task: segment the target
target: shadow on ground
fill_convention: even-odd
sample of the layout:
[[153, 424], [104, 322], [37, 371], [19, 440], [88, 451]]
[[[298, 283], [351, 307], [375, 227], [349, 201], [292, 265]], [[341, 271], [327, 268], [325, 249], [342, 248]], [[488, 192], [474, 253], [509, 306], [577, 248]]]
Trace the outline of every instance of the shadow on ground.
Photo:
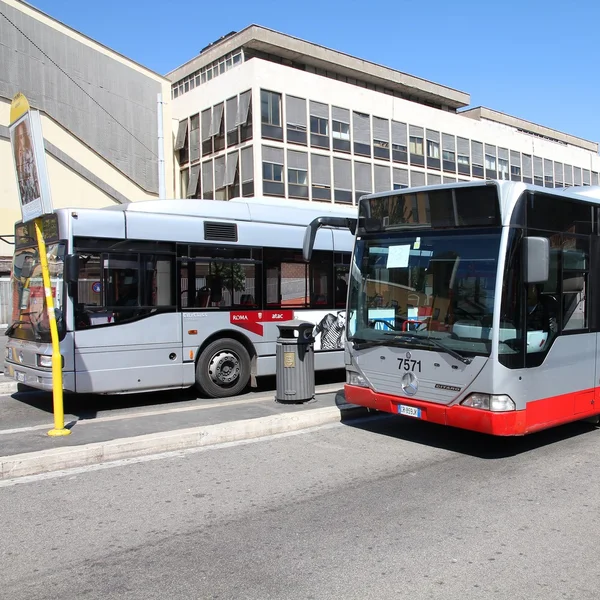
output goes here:
[[587, 435], [594, 435], [598, 427], [588, 422], [580, 421], [521, 437], [496, 437], [421, 421], [402, 416], [370, 411], [366, 418], [343, 420], [346, 425], [377, 435], [383, 435], [398, 439], [488, 460], [501, 459], [525, 453], [578, 436]]
[[[200, 396], [194, 388], [153, 392], [142, 392], [133, 394], [107, 395], [84, 394], [80, 395], [64, 393], [64, 409], [65, 415], [73, 415], [79, 420], [95, 419], [100, 412], [124, 409], [131, 409], [164, 405], [175, 405], [180, 406], [200, 400], [211, 402], [216, 400]], [[53, 397], [51, 393], [38, 391], [31, 388], [24, 388], [11, 396], [16, 400], [44, 412], [53, 413]], [[254, 396], [262, 396], [275, 390], [276, 386], [276, 380], [274, 376], [259, 379], [257, 388], [250, 389], [244, 394], [235, 398], [246, 398], [250, 399]], [[339, 383], [342, 389], [345, 376], [344, 370], [316, 373], [315, 380], [316, 385]]]

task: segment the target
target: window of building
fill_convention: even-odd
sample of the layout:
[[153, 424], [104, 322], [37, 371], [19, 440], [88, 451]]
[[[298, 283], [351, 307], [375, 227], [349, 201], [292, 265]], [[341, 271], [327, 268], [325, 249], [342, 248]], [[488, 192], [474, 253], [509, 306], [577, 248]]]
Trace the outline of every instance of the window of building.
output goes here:
[[472, 177], [479, 178], [484, 178], [484, 162], [483, 143], [471, 140]]
[[548, 159], [544, 159], [544, 183], [545, 187], [549, 187], [553, 188], [554, 186], [553, 166], [553, 162]]
[[430, 169], [434, 169], [439, 170], [441, 166], [440, 157], [440, 136], [439, 132], [428, 130], [426, 131], [427, 155], [427, 167]]
[[281, 94], [265, 90], [261, 90], [261, 113], [262, 137], [277, 140], [283, 140], [283, 132], [281, 114]]
[[353, 128], [354, 154], [371, 157], [371, 128], [369, 115], [357, 112], [353, 112]]
[[240, 184], [239, 161], [239, 154], [237, 150], [228, 154], [227, 153], [226, 171], [224, 181], [224, 187], [226, 191], [226, 199], [236, 198], [240, 197]]
[[325, 155], [311, 154], [311, 187], [313, 200], [331, 200], [331, 174], [330, 157]]
[[349, 160], [333, 157], [334, 181], [334, 201], [339, 203], [350, 204], [352, 203], [352, 168], [351, 161]]
[[180, 165], [186, 164], [189, 160], [188, 129], [188, 120], [186, 119], [179, 122], [178, 128], [178, 132], [176, 138], [174, 146], [174, 150], [179, 152], [179, 161]]
[[187, 195], [183, 197], [194, 198], [201, 198], [200, 171], [200, 164], [196, 164], [191, 167], [189, 181], [187, 187], [186, 194]]
[[212, 121], [212, 108], [201, 111], [201, 126], [202, 148], [202, 156], [206, 156], [213, 153]]
[[283, 149], [264, 146], [262, 147], [263, 159], [262, 165], [263, 179], [263, 193], [266, 195], [285, 196], [284, 179], [284, 153]]
[[306, 103], [305, 99], [295, 97], [287, 95], [286, 99], [287, 143], [291, 143], [307, 145], [307, 126]]
[[455, 136], [444, 133], [442, 135], [442, 167], [444, 171], [455, 173], [456, 171], [456, 167]]
[[372, 193], [373, 189], [372, 178], [372, 167], [370, 163], [356, 162], [354, 164], [355, 192], [355, 199], [357, 203], [361, 196]]
[[238, 109], [237, 124], [240, 128], [240, 142], [251, 140], [253, 136], [252, 131], [253, 124], [252, 111], [252, 99], [251, 90], [248, 90], [239, 95]]
[[215, 153], [225, 148], [225, 136], [224, 113], [224, 103], [219, 103], [213, 107], [212, 132], [214, 139], [213, 145]]
[[409, 130], [410, 133], [409, 138], [410, 164], [416, 166], [424, 166], [424, 147], [423, 128], [410, 125]]
[[327, 104], [311, 101], [310, 102], [310, 130], [311, 134], [310, 138], [311, 142], [311, 146], [320, 148], [329, 149], [329, 108]]
[[238, 109], [238, 97], [235, 96], [226, 100], [226, 115], [225, 115], [227, 134], [227, 146], [230, 147], [237, 145], [239, 142], [238, 110]]
[[522, 180], [521, 163], [521, 154], [518, 152], [510, 150], [510, 180], [519, 182]]
[[392, 147], [392, 158], [393, 162], [404, 164], [408, 163], [407, 132], [407, 127], [405, 123], [391, 121]]
[[332, 139], [333, 149], [341, 152], [345, 152], [349, 153], [351, 151], [350, 132], [350, 112], [346, 109], [336, 107], [332, 107]]
[[214, 199], [213, 172], [213, 160], [209, 160], [202, 163], [202, 197], [205, 199]]
[[242, 197], [249, 197], [254, 195], [254, 172], [253, 149], [252, 145], [241, 149], [241, 171], [242, 193]]
[[458, 174], [470, 176], [471, 175], [470, 156], [470, 144], [468, 139], [460, 137], [457, 137], [457, 164]]
[[544, 186], [543, 171], [543, 163], [541, 157], [533, 156], [534, 182], [535, 185]]
[[199, 114], [196, 114], [191, 117], [190, 122], [190, 133], [189, 156], [191, 162], [194, 162], [200, 159], [200, 118]]
[[288, 176], [288, 196], [294, 198], [309, 199], [308, 174], [308, 153], [288, 150], [287, 154]]
[[373, 149], [375, 158], [386, 160], [390, 159], [390, 130], [389, 120], [373, 116]]
[[391, 175], [389, 166], [382, 166], [375, 164], [374, 167], [374, 192], [381, 192], [390, 191], [391, 187], [390, 180], [390, 175]]
[[180, 171], [180, 191], [181, 189], [180, 196], [182, 198], [187, 198], [187, 192], [189, 180], [189, 169], [186, 167]]
[[522, 166], [523, 182], [529, 184], [533, 183], [532, 160], [532, 156], [527, 154], [522, 154]]
[[395, 190], [407, 188], [409, 185], [409, 173], [407, 169], [393, 168], [392, 179], [393, 177], [393, 189]]

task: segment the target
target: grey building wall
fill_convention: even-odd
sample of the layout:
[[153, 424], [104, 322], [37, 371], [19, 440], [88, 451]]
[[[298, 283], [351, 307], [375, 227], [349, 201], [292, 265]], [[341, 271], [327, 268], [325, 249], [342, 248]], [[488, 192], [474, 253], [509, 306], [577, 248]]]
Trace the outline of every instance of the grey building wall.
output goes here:
[[0, 0], [0, 10], [22, 31], [42, 49], [112, 116], [109, 116], [58, 69], [4, 18], [0, 15], [0, 95], [10, 100], [18, 92], [24, 93], [33, 107], [44, 111], [148, 192], [158, 192], [157, 158], [157, 119], [156, 96], [162, 90], [159, 82], [15, 9]]

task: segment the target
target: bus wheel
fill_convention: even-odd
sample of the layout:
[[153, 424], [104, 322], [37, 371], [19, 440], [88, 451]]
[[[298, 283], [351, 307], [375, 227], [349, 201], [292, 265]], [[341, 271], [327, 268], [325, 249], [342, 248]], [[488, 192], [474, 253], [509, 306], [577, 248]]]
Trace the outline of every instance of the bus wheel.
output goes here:
[[250, 377], [250, 358], [247, 350], [241, 343], [233, 339], [226, 338], [213, 341], [203, 351], [199, 358], [196, 368], [196, 387], [203, 393], [212, 398], [219, 398], [233, 396], [239, 394], [247, 387]]

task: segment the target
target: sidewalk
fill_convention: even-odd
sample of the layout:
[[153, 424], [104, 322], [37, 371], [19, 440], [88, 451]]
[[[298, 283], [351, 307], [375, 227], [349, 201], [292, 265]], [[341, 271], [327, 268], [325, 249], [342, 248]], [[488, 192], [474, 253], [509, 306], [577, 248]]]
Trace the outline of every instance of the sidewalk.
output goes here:
[[[51, 437], [46, 434], [53, 426], [52, 395], [34, 392], [18, 393], [0, 398], [0, 480], [147, 455], [249, 439], [300, 430], [368, 415], [367, 410], [345, 403], [342, 383], [317, 386], [315, 399], [303, 404], [283, 404], [274, 401], [274, 391], [246, 395], [220, 400], [204, 400], [193, 398], [185, 390], [170, 393], [170, 401], [161, 404], [161, 395], [108, 397], [107, 409], [86, 408], [86, 399], [71, 398], [65, 400], [65, 423], [72, 433], [64, 437]], [[102, 407], [102, 397], [93, 397], [96, 405]], [[113, 406], [120, 397], [124, 405]]]

